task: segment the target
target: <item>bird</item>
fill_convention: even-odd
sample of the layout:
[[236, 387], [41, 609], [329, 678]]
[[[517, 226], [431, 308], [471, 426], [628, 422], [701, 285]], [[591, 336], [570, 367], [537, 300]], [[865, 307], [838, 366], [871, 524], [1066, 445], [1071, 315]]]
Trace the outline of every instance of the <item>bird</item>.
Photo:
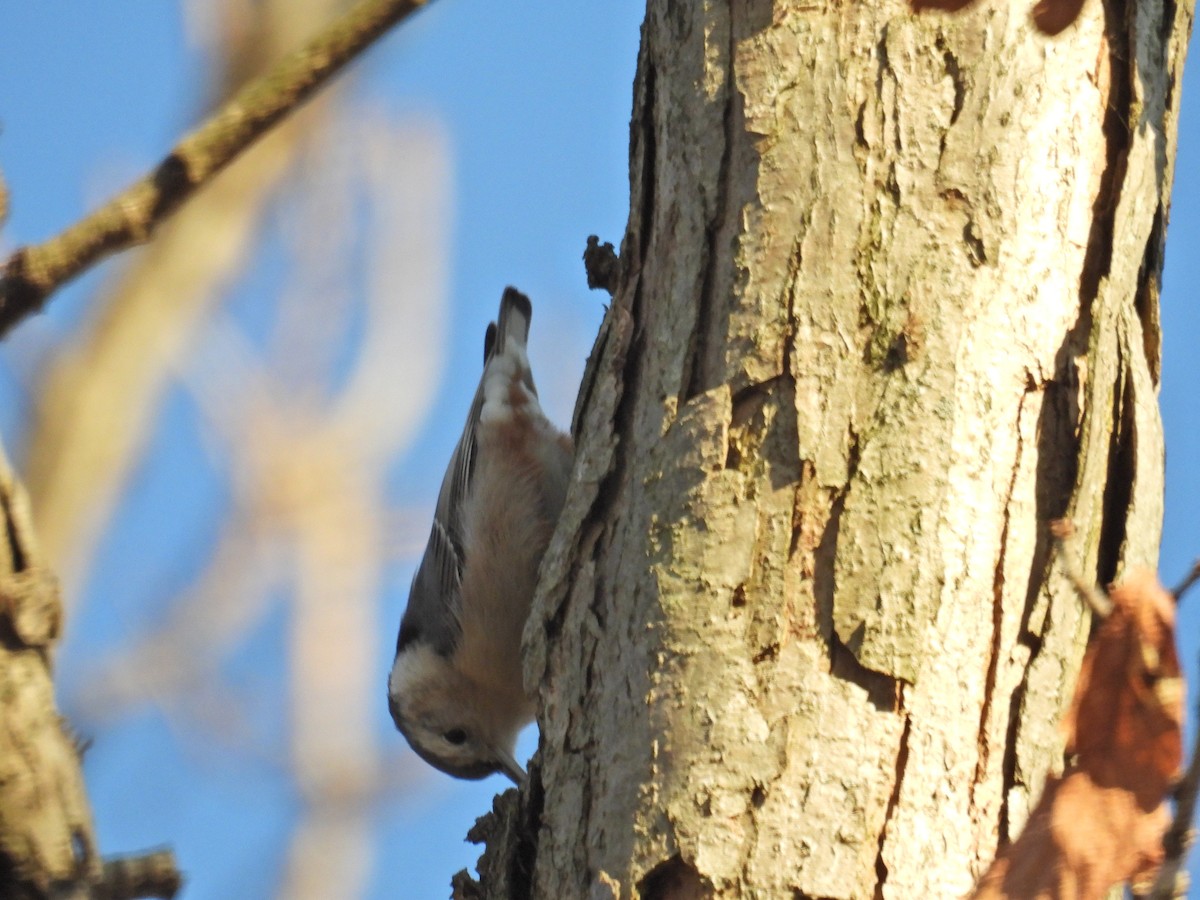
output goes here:
[[503, 291], [497, 319], [485, 333], [483, 371], [462, 433], [441, 484], [428, 543], [415, 574], [399, 630], [394, 661], [388, 679], [388, 705], [394, 723], [416, 753], [429, 764], [454, 777], [475, 780], [500, 771], [521, 785], [526, 774], [514, 756], [517, 733], [535, 717], [535, 704], [522, 685], [521, 639], [537, 583], [539, 567], [565, 502], [574, 456], [573, 440], [550, 422], [540, 407], [526, 351], [533, 306], [528, 297], [510, 286]]

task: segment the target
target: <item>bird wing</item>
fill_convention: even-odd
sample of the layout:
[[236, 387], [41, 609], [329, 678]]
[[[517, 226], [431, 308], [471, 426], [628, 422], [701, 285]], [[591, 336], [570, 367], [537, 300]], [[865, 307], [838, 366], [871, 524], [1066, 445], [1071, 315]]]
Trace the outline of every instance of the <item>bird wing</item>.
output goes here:
[[[429, 540], [414, 579], [398, 636], [397, 653], [415, 639], [429, 644], [442, 656], [451, 656], [461, 635], [460, 587], [465, 562], [463, 508], [470, 491], [477, 445], [476, 431], [484, 401], [490, 363], [511, 345], [520, 349], [523, 357], [531, 316], [531, 304], [527, 297], [510, 287], [503, 294], [497, 323], [490, 323], [485, 336], [485, 365], [464, 428], [446, 471], [439, 493]], [[526, 364], [522, 375], [532, 389], [532, 382]]]

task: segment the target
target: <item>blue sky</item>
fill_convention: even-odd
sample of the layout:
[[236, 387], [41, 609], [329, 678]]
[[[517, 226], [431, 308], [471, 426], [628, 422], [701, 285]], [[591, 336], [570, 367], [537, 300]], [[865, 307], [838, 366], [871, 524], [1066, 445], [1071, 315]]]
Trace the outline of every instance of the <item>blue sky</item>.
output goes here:
[[[446, 292], [451, 318], [446, 360], [471, 360], [438, 373], [435, 407], [456, 410], [452, 417], [434, 417], [395, 470], [396, 503], [430, 506], [443, 460], [461, 425], [458, 410], [474, 388], [482, 330], [504, 285], [515, 284], [535, 298], [533, 361], [551, 417], [565, 424], [604, 297], [585, 288], [580, 257], [586, 234], [618, 242], [626, 219], [628, 123], [642, 4], [633, 0], [583, 4], [441, 0], [379, 44], [358, 67], [351, 100], [385, 110], [390, 117], [434, 120], [444, 132], [451, 159], [451, 205]], [[145, 0], [123, 3], [40, 0], [0, 6], [0, 163], [11, 190], [11, 216], [4, 238], [8, 247], [50, 236], [153, 164], [197, 115], [205, 59], [187, 39], [179, 5]], [[269, 896], [280, 878], [291, 825], [302, 803], [283, 771], [253, 758], [223, 754], [194, 731], [149, 711], [113, 722], [90, 722], [97, 740], [86, 761], [101, 843], [108, 852], [171, 842], [190, 877], [188, 898]], [[137, 617], [162, 611], [113, 598], [127, 589], [129, 557], [151, 548], [140, 576], [142, 597], [176, 591], [202, 562], [187, 546], [210, 533], [225, 501], [184, 399], [172, 397], [153, 441], [168, 461], [140, 469], [122, 530], [106, 541], [63, 652], [61, 694], [68, 715], [90, 723], [79, 698], [89, 659], [129, 637]], [[1184, 112], [1163, 295], [1164, 377], [1161, 397], [1168, 445], [1166, 516], [1161, 572], [1172, 584], [1200, 552], [1193, 511], [1200, 493], [1200, 434], [1195, 425], [1197, 306], [1188, 302], [1188, 287], [1200, 282], [1200, 255], [1190, 251], [1200, 228], [1200, 112], [1194, 76], [1183, 91]], [[370, 812], [377, 839], [367, 897], [445, 897], [450, 873], [473, 864], [479, 852], [462, 838], [503, 782], [462, 783], [432, 773]], [[269, 693], [283, 673], [285, 614], [280, 608], [265, 618], [223, 666], [258, 691], [264, 730], [283, 731], [287, 723]], [[382, 686], [411, 570], [411, 560], [397, 566], [381, 600], [378, 666]], [[104, 275], [92, 274], [56, 298], [37, 328], [54, 333], [73, 322]], [[0, 382], [0, 432], [13, 453], [28, 404], [16, 379]], [[1185, 661], [1195, 681], [1197, 602], [1183, 607], [1180, 632]], [[243, 299], [279, 280], [266, 263], [238, 288]], [[195, 512], [191, 517], [163, 516], [164, 496]], [[378, 704], [380, 734], [390, 729], [382, 702]], [[180, 483], [174, 472], [199, 471]], [[533, 750], [527, 733], [520, 755]], [[146, 544], [149, 530], [163, 545]]]

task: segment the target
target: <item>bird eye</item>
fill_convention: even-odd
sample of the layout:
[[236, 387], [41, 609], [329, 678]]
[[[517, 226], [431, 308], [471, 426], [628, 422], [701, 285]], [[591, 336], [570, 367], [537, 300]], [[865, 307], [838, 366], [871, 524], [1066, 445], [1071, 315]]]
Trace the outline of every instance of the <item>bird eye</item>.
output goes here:
[[467, 733], [461, 728], [454, 728], [444, 733], [443, 738], [449, 743], [453, 745], [459, 746], [465, 743], [467, 739]]

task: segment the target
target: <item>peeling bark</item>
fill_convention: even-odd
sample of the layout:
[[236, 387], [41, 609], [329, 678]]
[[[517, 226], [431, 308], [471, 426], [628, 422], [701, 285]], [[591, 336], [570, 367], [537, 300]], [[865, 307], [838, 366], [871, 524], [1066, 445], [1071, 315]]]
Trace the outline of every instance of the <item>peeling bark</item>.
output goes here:
[[1034, 31], [1025, 9], [983, 4], [955, 17], [913, 17], [903, 4], [684, 3], [651, 0], [643, 30], [631, 131], [631, 209], [616, 293], [580, 391], [577, 479], [544, 566], [540, 597], [526, 633], [528, 681], [540, 687], [539, 824], [523, 837], [529, 882], [511, 891], [512, 859], [484, 861], [481, 897], [960, 897], [1020, 825], [1063, 749], [1058, 723], [1079, 664], [1089, 624], [1068, 583], [1050, 566], [1045, 521], [1068, 514], [1080, 527], [1087, 575], [1105, 583], [1132, 565], [1154, 565], [1161, 523], [1163, 447], [1158, 411], [1158, 285], [1175, 147], [1178, 85], [1192, 14], [1190, 3], [1087, 3], [1075, 24], [1052, 41]]

